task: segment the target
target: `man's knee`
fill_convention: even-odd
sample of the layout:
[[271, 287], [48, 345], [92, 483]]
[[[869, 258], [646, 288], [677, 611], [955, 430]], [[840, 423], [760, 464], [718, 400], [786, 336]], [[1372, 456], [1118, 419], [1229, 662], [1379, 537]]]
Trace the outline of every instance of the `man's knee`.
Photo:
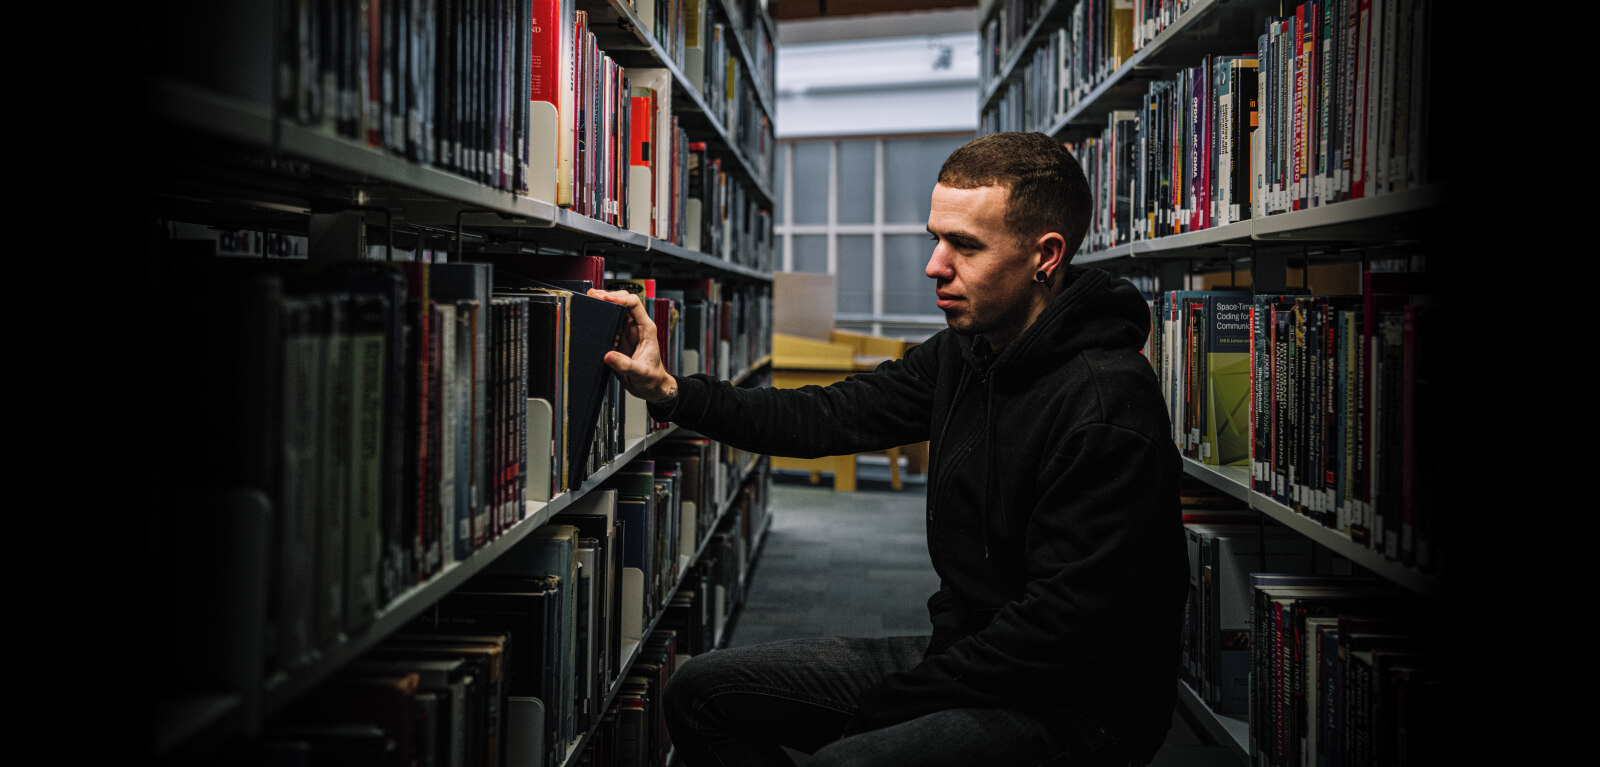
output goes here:
[[663, 704], [669, 724], [675, 724], [680, 718], [688, 716], [689, 709], [695, 699], [702, 696], [715, 673], [715, 662], [708, 662], [715, 653], [708, 655], [697, 656], [678, 666], [668, 679], [663, 694]]
[[676, 728], [694, 718], [707, 716], [707, 702], [720, 691], [725, 691], [736, 685], [746, 671], [738, 661], [736, 653], [724, 650], [695, 656], [678, 666], [667, 682], [663, 695], [663, 704], [669, 725]]

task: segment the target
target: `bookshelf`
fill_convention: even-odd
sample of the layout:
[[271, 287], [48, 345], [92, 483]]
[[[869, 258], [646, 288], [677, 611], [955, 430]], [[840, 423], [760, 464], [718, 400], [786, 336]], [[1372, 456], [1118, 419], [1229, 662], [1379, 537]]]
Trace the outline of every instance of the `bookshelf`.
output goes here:
[[[1337, 37], [1320, 24], [1288, 29], [1301, 3], [1224, 0], [983, 0], [978, 11], [982, 61], [979, 95], [980, 133], [1008, 130], [1041, 131], [1069, 145], [1084, 165], [1098, 201], [1094, 229], [1073, 261], [1130, 276], [1151, 295], [1196, 287], [1203, 273], [1233, 270], [1253, 294], [1293, 293], [1300, 285], [1288, 273], [1311, 264], [1341, 264], [1351, 275], [1398, 263], [1432, 277], [1426, 299], [1442, 301], [1454, 262], [1448, 251], [1453, 197], [1440, 169], [1442, 114], [1451, 107], [1443, 52], [1449, 44], [1438, 5], [1424, 1], [1371, 4], [1395, 35], [1370, 55], [1397, 74], [1371, 95], [1372, 123], [1395, 143], [1382, 146], [1398, 154], [1406, 124], [1413, 150], [1405, 173], [1389, 164], [1382, 189], [1353, 194], [1347, 178], [1342, 183], [1334, 156], [1338, 131], [1305, 133], [1308, 180], [1278, 199], [1266, 159], [1250, 168], [1250, 192], [1269, 209], [1220, 216], [1217, 206], [1226, 201], [1223, 173], [1201, 159], [1210, 147], [1212, 162], [1220, 156], [1221, 127], [1211, 142], [1171, 138], [1161, 131], [1191, 118], [1194, 136], [1226, 119], [1217, 96], [1228, 65], [1207, 71], [1199, 65], [1239, 54], [1287, 64], [1283, 72], [1295, 72], [1295, 61], [1360, 61], [1360, 56], [1342, 56]], [[1316, 551], [1354, 572], [1366, 573], [1423, 603], [1440, 606], [1449, 596], [1443, 574], [1409, 565], [1253, 488], [1250, 466], [1216, 466], [1185, 457], [1185, 474], [1312, 543]], [[1244, 764], [1261, 763], [1261, 754], [1252, 752], [1252, 723], [1242, 715], [1219, 715], [1187, 683], [1179, 683], [1180, 708], [1188, 721]], [[1292, 152], [1294, 104], [1277, 99], [1268, 113], [1268, 92], [1260, 91], [1260, 124], [1251, 129], [1249, 152], [1270, 156], [1254, 138], [1279, 135]], [[1322, 92], [1307, 84], [1305, 107], [1336, 126], [1362, 124], [1340, 114], [1340, 108], [1360, 99], [1327, 87], [1326, 103], [1309, 98]], [[1175, 161], [1194, 174], [1186, 193], [1169, 211], [1149, 202], [1185, 177], [1159, 178], [1160, 168]], [[1211, 98], [1214, 110], [1194, 117], [1179, 107], [1155, 112], [1162, 82], [1201, 103]], [[1308, 84], [1342, 83], [1347, 76], [1331, 66], [1305, 69]], [[1288, 20], [1276, 32], [1295, 47], [1274, 48], [1258, 41], [1276, 17]], [[1320, 2], [1331, 20], [1369, 7], [1367, 3]], [[1319, 134], [1330, 159], [1317, 171]], [[1300, 52], [1302, 31], [1320, 42]], [[1419, 94], [1432, 87], [1432, 95], [1409, 103], [1401, 94]], [[1375, 171], [1353, 172], [1377, 186]], [[1171, 121], [1150, 130], [1152, 115]], [[1189, 72], [1208, 73], [1204, 87]], [[1405, 73], [1417, 73], [1408, 91]], [[1442, 457], [1453, 446], [1435, 445]]]
[[[308, 6], [331, 15], [313, 21], [349, 25], [371, 6], [351, 0], [312, 4], [280, 2], [225, 8], [190, 0], [171, 0], [150, 9], [137, 88], [147, 151], [135, 160], [149, 283], [161, 301], [182, 300], [161, 278], [176, 224], [257, 240], [287, 239], [292, 260], [318, 262], [378, 259], [473, 261], [480, 252], [537, 259], [583, 255], [604, 257], [606, 278], [710, 278], [745, 318], [722, 364], [733, 380], [761, 386], [770, 367], [771, 206], [774, 29], [763, 2], [716, 0], [698, 4], [705, 27], [698, 55], [684, 46], [683, 31], [653, 20], [676, 18], [684, 3], [666, 0], [646, 10], [624, 0], [569, 0], [565, 6], [586, 13], [595, 48], [620, 71], [666, 70], [671, 95], [660, 102], [660, 120], [676, 129], [654, 172], [668, 173], [676, 217], [628, 221], [613, 209], [588, 215], [517, 187], [515, 165], [557, 152], [529, 127], [527, 157], [502, 164], [503, 183], [489, 183], [439, 161], [294, 115], [283, 97], [287, 74], [303, 58], [288, 45]], [[193, 491], [167, 479], [162, 438], [147, 438], [153, 478], [144, 499], [151, 556], [170, 557], [181, 544], [157, 541], [175, 525], [217, 518], [183, 534], [211, 548], [194, 563], [202, 573], [224, 567], [208, 596], [226, 607], [157, 637], [159, 643], [188, 628], [205, 633], [184, 641], [214, 645], [153, 707], [147, 731], [146, 755], [158, 763], [206, 763], [259, 733], [273, 719], [502, 557], [653, 448], [681, 434], [669, 426], [627, 441], [580, 482], [545, 501], [516, 501], [514, 519], [476, 548], [385, 600], [368, 623], [315, 650], [310, 659], [286, 669], [266, 664], [263, 636], [271, 633], [271, 545], [278, 524], [264, 494], [244, 488]], [[487, 1], [461, 6], [504, 14], [481, 24], [499, 37], [471, 48], [502, 64], [500, 118], [518, 120], [515, 94], [528, 80], [510, 73], [528, 57], [529, 39], [512, 31], [539, 6]], [[698, 562], [739, 501], [738, 486], [769, 481], [760, 458], [748, 457], [709, 511], [715, 516], [687, 563]], [[384, 5], [417, 9], [410, 62], [427, 62], [420, 40], [443, 41], [450, 33], [440, 4]], [[370, 67], [356, 55], [341, 61], [380, 88], [379, 72], [406, 71], [373, 51], [394, 49], [374, 16]], [[713, 171], [701, 222], [691, 222], [680, 201], [697, 198], [681, 159], [691, 153]], [[612, 156], [595, 155], [623, 177], [628, 158], [619, 137]], [[626, 192], [592, 181], [617, 209], [628, 207]], [[685, 229], [703, 224], [712, 241], [691, 248]], [[569, 745], [564, 763], [576, 762], [593, 729]], [[437, 100], [451, 90], [420, 79], [418, 88]], [[627, 673], [620, 673], [605, 696], [615, 699]], [[647, 637], [666, 611], [657, 608], [643, 635]], [[731, 211], [727, 219], [709, 219], [719, 204]], [[516, 158], [514, 143], [495, 149]], [[625, 670], [639, 652], [625, 651]], [[411, 93], [420, 111], [427, 98]], [[251, 360], [230, 352], [224, 361]]]

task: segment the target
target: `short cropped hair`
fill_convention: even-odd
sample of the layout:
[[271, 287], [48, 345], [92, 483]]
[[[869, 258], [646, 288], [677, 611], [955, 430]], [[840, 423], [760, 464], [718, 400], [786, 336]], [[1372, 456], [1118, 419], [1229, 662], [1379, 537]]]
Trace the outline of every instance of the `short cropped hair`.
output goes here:
[[1008, 190], [1005, 224], [1026, 245], [1047, 232], [1058, 232], [1066, 242], [1065, 256], [1069, 260], [1076, 253], [1088, 230], [1093, 202], [1085, 175], [1080, 164], [1062, 144], [1042, 133], [1000, 132], [980, 137], [955, 150], [942, 165], [937, 182], [956, 189], [971, 189], [986, 186], [1000, 186]]

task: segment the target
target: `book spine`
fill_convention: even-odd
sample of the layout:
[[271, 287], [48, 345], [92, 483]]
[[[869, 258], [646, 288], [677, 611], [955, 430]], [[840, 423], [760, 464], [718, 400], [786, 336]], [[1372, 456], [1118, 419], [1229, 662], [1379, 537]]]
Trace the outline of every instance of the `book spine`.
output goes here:
[[327, 332], [324, 348], [322, 385], [321, 432], [318, 438], [318, 453], [321, 457], [319, 513], [319, 563], [316, 637], [318, 646], [331, 645], [345, 627], [347, 591], [346, 584], [347, 531], [350, 523], [350, 486], [351, 464], [349, 439], [351, 406], [349, 299], [348, 295], [334, 295], [327, 300]]

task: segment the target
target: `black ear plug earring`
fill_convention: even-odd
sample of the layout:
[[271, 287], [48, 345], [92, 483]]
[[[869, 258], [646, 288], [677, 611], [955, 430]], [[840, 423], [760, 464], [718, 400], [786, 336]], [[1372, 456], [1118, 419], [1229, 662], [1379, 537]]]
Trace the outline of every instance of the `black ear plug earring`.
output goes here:
[[1049, 288], [1053, 286], [1053, 275], [1041, 270], [1035, 274], [1035, 282], [1046, 288]]

